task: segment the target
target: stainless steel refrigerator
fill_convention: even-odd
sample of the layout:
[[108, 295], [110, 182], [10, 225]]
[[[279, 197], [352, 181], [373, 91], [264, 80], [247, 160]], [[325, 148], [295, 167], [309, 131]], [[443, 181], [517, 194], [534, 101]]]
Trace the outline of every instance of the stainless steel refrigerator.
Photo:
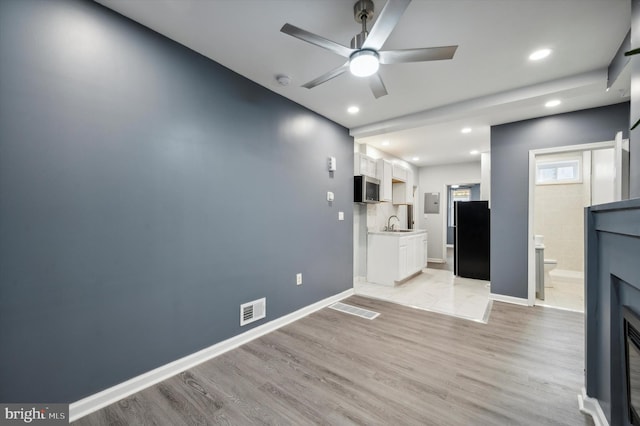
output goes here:
[[490, 210], [487, 201], [461, 201], [455, 203], [454, 212], [454, 274], [461, 277], [485, 280], [490, 280]]

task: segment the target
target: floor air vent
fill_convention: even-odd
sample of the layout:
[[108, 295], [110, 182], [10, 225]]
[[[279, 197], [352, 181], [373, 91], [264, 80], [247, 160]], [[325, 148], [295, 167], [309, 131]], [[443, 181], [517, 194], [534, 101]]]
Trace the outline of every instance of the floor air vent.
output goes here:
[[335, 310], [343, 312], [349, 314], [358, 316], [367, 319], [371, 320], [375, 318], [380, 315], [378, 312], [371, 311], [354, 306], [339, 302], [337, 302], [327, 307]]
[[266, 316], [266, 298], [262, 298], [254, 301], [243, 304], [240, 307], [240, 325], [243, 326], [245, 325], [263, 318]]

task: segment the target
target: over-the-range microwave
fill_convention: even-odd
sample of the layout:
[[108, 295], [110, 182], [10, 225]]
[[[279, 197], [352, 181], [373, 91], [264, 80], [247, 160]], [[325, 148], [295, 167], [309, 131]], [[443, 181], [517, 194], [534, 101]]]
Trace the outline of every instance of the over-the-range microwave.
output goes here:
[[354, 202], [361, 203], [376, 203], [380, 202], [380, 181], [377, 179], [362, 175], [354, 176]]

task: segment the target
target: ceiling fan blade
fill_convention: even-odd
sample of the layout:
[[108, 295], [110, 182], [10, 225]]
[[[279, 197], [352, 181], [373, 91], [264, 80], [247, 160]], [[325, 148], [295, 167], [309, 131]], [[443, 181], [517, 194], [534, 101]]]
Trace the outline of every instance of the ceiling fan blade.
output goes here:
[[411, 0], [387, 0], [387, 2], [380, 13], [363, 44], [362, 48], [377, 50], [381, 49], [387, 39], [395, 27]]
[[349, 64], [347, 61], [346, 63], [326, 73], [315, 79], [308, 82], [302, 86], [308, 89], [310, 89], [321, 84], [342, 74], [348, 69]]
[[442, 46], [440, 47], [423, 48], [385, 51], [378, 52], [379, 58], [381, 64], [390, 64], [428, 61], [445, 60], [452, 59], [458, 46]]
[[354, 51], [354, 50], [322, 37], [287, 23], [282, 27], [280, 31], [287, 34], [312, 44], [331, 51], [341, 56], [348, 58]]
[[379, 74], [376, 73], [369, 77], [369, 84], [372, 91], [376, 99], [381, 97], [387, 95], [388, 93], [384, 84]]

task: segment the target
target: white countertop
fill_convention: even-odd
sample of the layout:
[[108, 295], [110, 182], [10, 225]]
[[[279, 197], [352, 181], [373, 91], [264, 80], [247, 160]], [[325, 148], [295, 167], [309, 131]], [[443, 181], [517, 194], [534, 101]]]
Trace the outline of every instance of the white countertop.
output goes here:
[[373, 235], [383, 235], [387, 236], [398, 237], [414, 235], [425, 233], [427, 232], [426, 230], [422, 229], [414, 229], [412, 230], [403, 230], [403, 232], [391, 231], [368, 231], [368, 234]]

